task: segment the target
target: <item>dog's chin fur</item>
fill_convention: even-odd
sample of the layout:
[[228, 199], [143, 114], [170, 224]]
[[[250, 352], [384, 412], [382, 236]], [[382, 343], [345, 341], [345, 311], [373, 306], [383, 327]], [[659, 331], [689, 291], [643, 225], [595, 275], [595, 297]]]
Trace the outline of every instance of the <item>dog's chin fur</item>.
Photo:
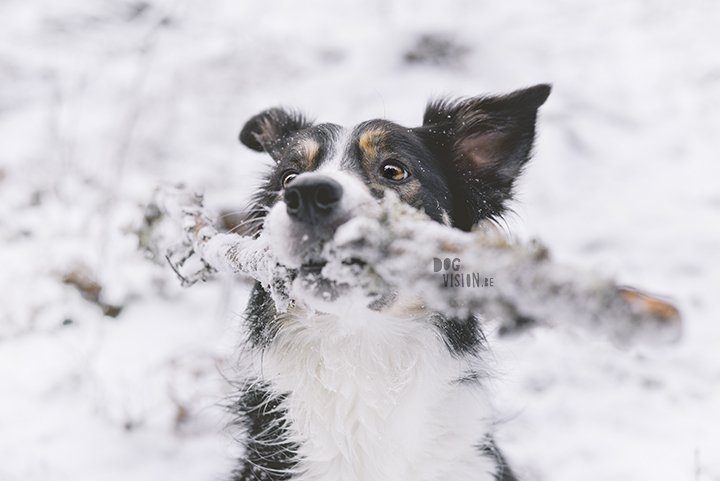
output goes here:
[[288, 440], [297, 447], [297, 463], [292, 469], [293, 479], [378, 481], [387, 480], [493, 480], [497, 462], [480, 452], [478, 433], [490, 432], [492, 414], [477, 375], [476, 357], [457, 357], [449, 351], [428, 313], [412, 300], [399, 300], [382, 314], [366, 309], [348, 309], [345, 315], [323, 314], [299, 308], [291, 309], [282, 328], [270, 346], [252, 364], [262, 369], [254, 375], [270, 384], [275, 393], [284, 397], [279, 407], [284, 413]]

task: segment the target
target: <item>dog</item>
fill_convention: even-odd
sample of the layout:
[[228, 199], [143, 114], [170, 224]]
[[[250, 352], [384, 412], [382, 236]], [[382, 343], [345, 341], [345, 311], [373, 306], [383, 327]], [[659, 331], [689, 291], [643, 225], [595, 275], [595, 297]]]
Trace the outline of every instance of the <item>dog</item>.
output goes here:
[[300, 279], [310, 279], [293, 291], [290, 307], [280, 310], [260, 283], [254, 285], [245, 314], [247, 375], [235, 406], [243, 432], [244, 453], [232, 477], [233, 481], [393, 481], [486, 480], [513, 481], [517, 479], [492, 439], [493, 417], [487, 387], [486, 341], [478, 317], [450, 318], [424, 308], [422, 300], [395, 294], [371, 297], [323, 282], [322, 245], [348, 220], [377, 210], [380, 200], [390, 192], [434, 221], [468, 232], [481, 221], [499, 221], [512, 198], [514, 184], [531, 155], [538, 109], [549, 96], [551, 86], [542, 84], [505, 95], [429, 102], [421, 127], [407, 128], [384, 119], [368, 120], [349, 130], [330, 123], [315, 124], [297, 112], [274, 107], [251, 118], [240, 132], [241, 143], [253, 150], [268, 153], [275, 163], [251, 204], [253, 234], [268, 236], [279, 265]]

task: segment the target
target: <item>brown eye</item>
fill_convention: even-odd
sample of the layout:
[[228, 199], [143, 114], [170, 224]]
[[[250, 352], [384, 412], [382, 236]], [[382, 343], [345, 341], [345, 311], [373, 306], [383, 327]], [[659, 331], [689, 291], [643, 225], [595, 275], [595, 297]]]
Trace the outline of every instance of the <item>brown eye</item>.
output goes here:
[[403, 167], [398, 164], [394, 163], [386, 163], [381, 169], [382, 176], [387, 179], [392, 181], [397, 182], [401, 181], [409, 177], [409, 172]]
[[291, 171], [284, 174], [281, 181], [283, 190], [284, 189], [286, 189], [288, 184], [294, 179], [298, 176], [298, 173]]

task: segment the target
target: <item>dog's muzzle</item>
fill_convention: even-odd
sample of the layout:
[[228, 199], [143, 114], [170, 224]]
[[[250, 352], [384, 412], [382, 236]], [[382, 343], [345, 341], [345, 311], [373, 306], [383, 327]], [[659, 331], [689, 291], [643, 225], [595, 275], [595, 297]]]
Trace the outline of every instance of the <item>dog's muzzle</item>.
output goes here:
[[283, 201], [285, 202], [288, 216], [295, 221], [312, 226], [335, 224], [344, 188], [337, 181], [325, 176], [318, 176], [306, 177], [300, 176], [288, 184], [284, 194]]

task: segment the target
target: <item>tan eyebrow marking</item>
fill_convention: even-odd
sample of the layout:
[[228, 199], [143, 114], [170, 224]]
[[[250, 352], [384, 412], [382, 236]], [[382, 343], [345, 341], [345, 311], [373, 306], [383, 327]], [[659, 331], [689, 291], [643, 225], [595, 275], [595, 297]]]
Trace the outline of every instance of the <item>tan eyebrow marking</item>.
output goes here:
[[319, 143], [313, 139], [304, 139], [300, 147], [301, 151], [306, 158], [311, 161], [315, 158], [318, 153], [320, 149]]
[[377, 157], [379, 149], [385, 141], [386, 132], [376, 128], [372, 128], [362, 133], [359, 139], [359, 148], [365, 153], [367, 157]]
[[307, 138], [300, 141], [297, 150], [301, 156], [301, 162], [305, 170], [313, 170], [316, 158], [320, 150], [320, 144], [315, 140], [311, 138]]

